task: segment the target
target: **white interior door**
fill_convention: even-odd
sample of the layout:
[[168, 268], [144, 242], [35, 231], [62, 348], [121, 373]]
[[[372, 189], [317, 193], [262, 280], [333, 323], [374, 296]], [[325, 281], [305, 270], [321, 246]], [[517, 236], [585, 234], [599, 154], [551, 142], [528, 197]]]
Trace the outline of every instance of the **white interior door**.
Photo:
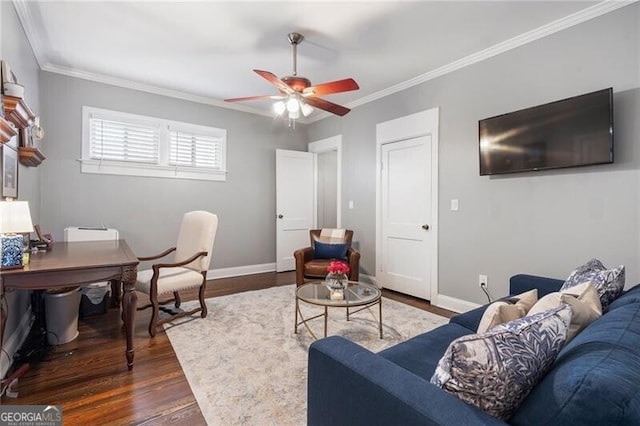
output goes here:
[[316, 199], [315, 190], [315, 157], [313, 153], [297, 151], [281, 150], [276, 150], [276, 269], [278, 273], [295, 269], [294, 251], [309, 245], [309, 229], [313, 228], [315, 224]]
[[432, 192], [431, 177], [431, 134], [397, 142], [382, 144], [381, 149], [381, 187], [382, 245], [380, 278], [379, 282], [383, 287], [425, 299], [431, 299], [431, 244], [430, 237]]

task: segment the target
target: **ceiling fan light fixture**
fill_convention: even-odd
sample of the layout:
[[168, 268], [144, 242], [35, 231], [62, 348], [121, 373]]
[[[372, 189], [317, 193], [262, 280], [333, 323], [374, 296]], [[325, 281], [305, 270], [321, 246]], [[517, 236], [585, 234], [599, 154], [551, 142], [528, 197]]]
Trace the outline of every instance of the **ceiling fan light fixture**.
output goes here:
[[302, 113], [304, 117], [306, 117], [310, 115], [313, 112], [314, 108], [307, 104], [303, 102], [300, 102], [301, 108]]
[[297, 111], [289, 111], [288, 116], [289, 119], [291, 120], [295, 120], [300, 118], [300, 109], [295, 110]]
[[278, 102], [274, 103], [273, 108], [276, 114], [278, 115], [282, 115], [287, 108], [287, 107], [284, 101], [276, 101]]
[[289, 113], [298, 112], [300, 109], [300, 104], [297, 98], [293, 97], [290, 97], [287, 102], [286, 107], [289, 112]]

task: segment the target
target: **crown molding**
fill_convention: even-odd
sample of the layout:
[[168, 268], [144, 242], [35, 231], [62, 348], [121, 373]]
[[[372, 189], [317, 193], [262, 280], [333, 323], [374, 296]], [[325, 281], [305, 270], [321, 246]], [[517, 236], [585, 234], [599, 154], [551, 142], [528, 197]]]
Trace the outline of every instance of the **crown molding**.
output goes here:
[[[147, 84], [131, 80], [123, 79], [85, 71], [49, 64], [44, 64], [40, 70], [62, 75], [115, 86], [173, 98], [217, 107], [232, 110], [243, 112], [275, 119], [281, 119], [270, 111], [233, 103], [226, 102], [215, 98], [209, 97]], [[295, 120], [297, 124], [308, 124], [308, 117]]]
[[[353, 101], [345, 105], [352, 109], [370, 102], [374, 101], [420, 84], [482, 61], [564, 30], [609, 13], [639, 1], [640, 0], [606, 0], [602, 2], [517, 36], [457, 60], [411, 79]], [[322, 113], [307, 121], [310, 123], [333, 116], [328, 113]]]
[[145, 83], [88, 72], [72, 68], [59, 66], [50, 64], [45, 64], [40, 68], [44, 71], [55, 73], [96, 82], [150, 93], [184, 100], [213, 106], [222, 108], [235, 110], [263, 116], [272, 117], [270, 112], [242, 105], [229, 103], [213, 98], [194, 94], [177, 90], [150, 85]]
[[[418, 76], [356, 100], [345, 105], [352, 109], [412, 87], [482, 61], [540, 39], [635, 3], [640, 0], [605, 0], [601, 2], [577, 12], [477, 52]], [[28, 0], [13, 0], [13, 3], [37, 62], [42, 70], [83, 79], [127, 88], [228, 109], [269, 117], [273, 117], [272, 113], [259, 109], [237, 104], [225, 102], [218, 99], [155, 86], [130, 80], [122, 79], [61, 66], [50, 64], [45, 56], [41, 41], [45, 39], [40, 31], [41, 25], [37, 25], [27, 6]], [[329, 113], [321, 112], [316, 115], [297, 121], [303, 124], [308, 124], [333, 116]]]
[[13, 4], [24, 31], [28, 41], [31, 47], [37, 63], [41, 69], [44, 63], [46, 62], [43, 48], [41, 40], [46, 39], [41, 32], [42, 25], [37, 24], [27, 5], [27, 0], [13, 0]]

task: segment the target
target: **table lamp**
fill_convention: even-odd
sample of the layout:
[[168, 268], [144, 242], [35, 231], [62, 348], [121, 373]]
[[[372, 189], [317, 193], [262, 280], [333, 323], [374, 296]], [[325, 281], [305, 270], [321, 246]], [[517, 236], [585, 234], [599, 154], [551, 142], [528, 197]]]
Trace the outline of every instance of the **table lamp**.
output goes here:
[[24, 201], [0, 201], [0, 228], [1, 250], [1, 264], [0, 269], [23, 268], [23, 249], [24, 241], [23, 236], [19, 233], [29, 233], [33, 232], [33, 227], [28, 202]]

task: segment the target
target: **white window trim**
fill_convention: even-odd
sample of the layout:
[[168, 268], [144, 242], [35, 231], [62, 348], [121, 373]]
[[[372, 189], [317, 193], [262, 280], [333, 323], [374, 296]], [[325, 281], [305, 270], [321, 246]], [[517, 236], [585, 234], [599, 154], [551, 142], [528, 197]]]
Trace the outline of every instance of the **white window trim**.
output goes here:
[[[82, 114], [82, 145], [81, 172], [85, 173], [170, 178], [217, 181], [225, 181], [227, 172], [226, 167], [226, 146], [227, 130], [187, 123], [91, 107], [83, 105]], [[150, 164], [119, 161], [90, 159], [90, 119], [91, 115], [104, 119], [158, 127], [160, 131], [159, 159], [158, 164]], [[169, 165], [169, 129], [211, 136], [221, 139], [222, 153], [220, 170], [201, 167], [177, 166]]]

